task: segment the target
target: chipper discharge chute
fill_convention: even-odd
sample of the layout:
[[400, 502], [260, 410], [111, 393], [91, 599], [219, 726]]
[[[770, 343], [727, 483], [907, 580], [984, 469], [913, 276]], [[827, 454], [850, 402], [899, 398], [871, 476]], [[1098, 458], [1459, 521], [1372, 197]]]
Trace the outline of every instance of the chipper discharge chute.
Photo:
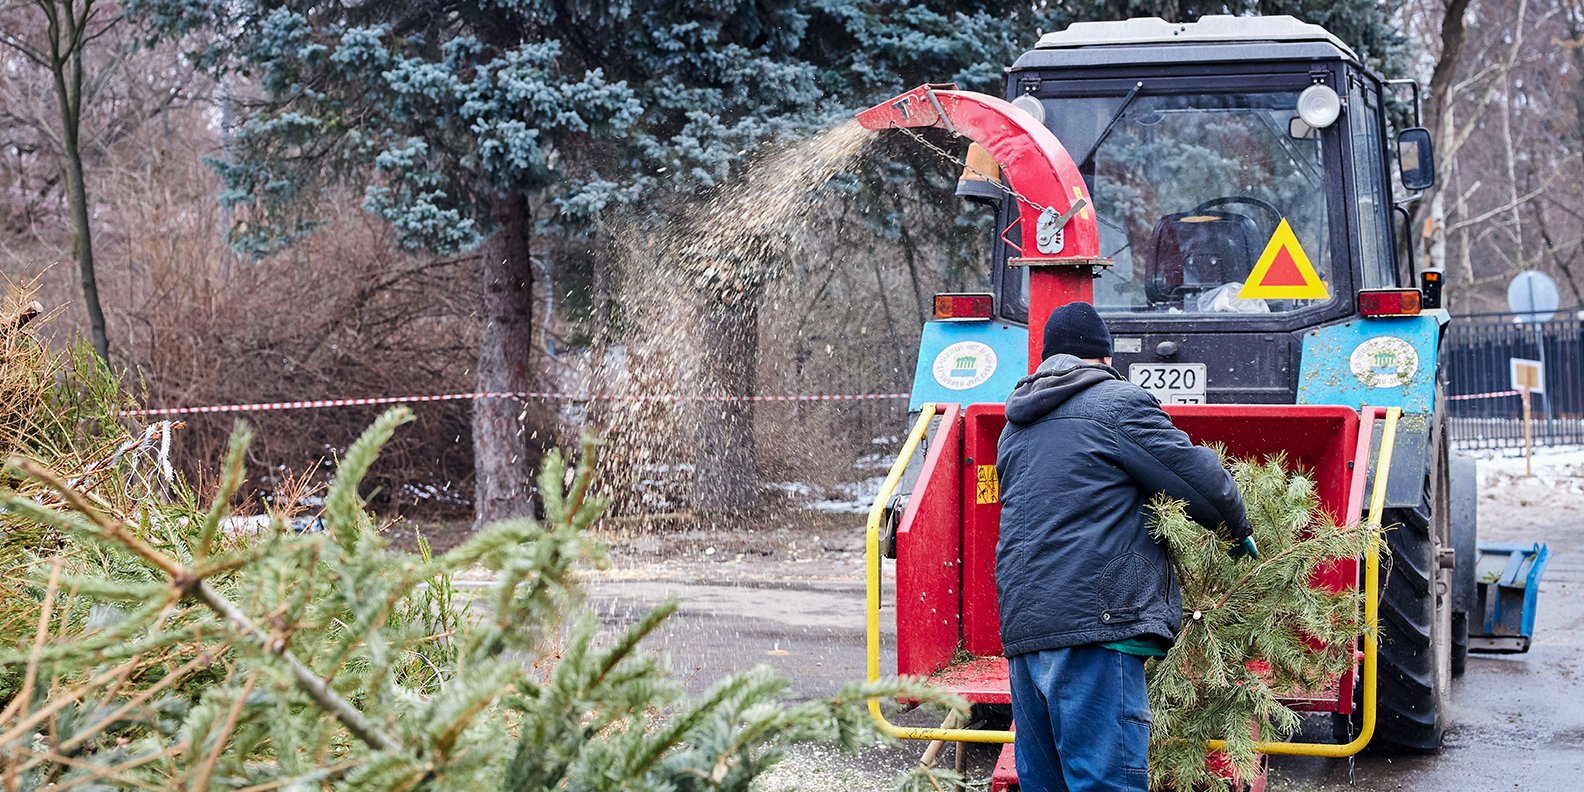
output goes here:
[[[1357, 667], [1325, 689], [1294, 693], [1291, 706], [1335, 714], [1338, 740], [1327, 744], [1266, 743], [1262, 752], [1345, 756], [1372, 744], [1426, 751], [1439, 746], [1452, 667], [1465, 650], [1473, 593], [1453, 586], [1473, 557], [1452, 548], [1473, 538], [1472, 509], [1454, 515], [1449, 493], [1473, 486], [1471, 469], [1447, 452], [1436, 353], [1448, 318], [1434, 289], [1417, 289], [1410, 265], [1396, 262], [1383, 83], [1324, 29], [1288, 18], [1209, 17], [1187, 26], [1150, 19], [1081, 24], [1047, 36], [1008, 71], [1008, 101], [943, 85], [924, 85], [858, 114], [868, 129], [939, 127], [974, 143], [959, 193], [990, 204], [997, 214], [990, 294], [937, 296], [937, 319], [925, 325], [912, 399], [916, 423], [869, 517], [869, 673], [878, 677], [881, 554], [896, 561], [897, 673], [923, 675], [962, 694], [993, 719], [1011, 699], [999, 638], [993, 563], [1000, 513], [995, 450], [1011, 385], [1038, 366], [1044, 320], [1055, 307], [1074, 301], [1093, 302], [1112, 329], [1115, 367], [1160, 399], [1176, 424], [1199, 443], [1221, 442], [1234, 457], [1280, 454], [1313, 473], [1323, 507], [1341, 524], [1368, 519], [1386, 525], [1395, 570], [1387, 581], [1376, 558], [1342, 559], [1315, 574], [1315, 585], [1363, 588], [1367, 623], [1380, 625], [1360, 639]], [[1432, 173], [1428, 136], [1418, 128], [1399, 132], [1401, 182], [1412, 190], [1427, 187]], [[872, 713], [895, 736], [929, 740], [1010, 743], [1012, 730], [903, 728], [885, 722], [877, 701]], [[998, 769], [996, 789], [1015, 788], [1015, 778]]]

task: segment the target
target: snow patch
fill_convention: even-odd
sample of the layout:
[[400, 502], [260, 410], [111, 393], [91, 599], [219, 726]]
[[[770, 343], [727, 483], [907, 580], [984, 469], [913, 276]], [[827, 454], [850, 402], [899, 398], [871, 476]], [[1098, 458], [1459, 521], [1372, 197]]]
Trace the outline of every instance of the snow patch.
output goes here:
[[1486, 452], [1476, 460], [1481, 488], [1496, 487], [1516, 481], [1528, 481], [1549, 488], [1584, 493], [1584, 446], [1556, 446], [1535, 449], [1532, 458], [1533, 479], [1525, 478], [1526, 464], [1522, 449], [1506, 449]]
[[[429, 501], [454, 505], [469, 505], [469, 502], [452, 490], [449, 483], [443, 486], [426, 483], [422, 484], [403, 484], [403, 492], [416, 502]], [[306, 498], [299, 502], [308, 505], [322, 506], [324, 502], [320, 498], [318, 504], [311, 504]]]
[[[242, 515], [223, 518], [219, 525], [220, 530], [227, 535], [261, 536], [270, 532], [271, 517], [267, 515]], [[287, 528], [295, 533], [318, 532], [325, 532], [325, 526], [321, 517], [312, 515], [299, 515], [289, 520]]]
[[229, 535], [243, 535], [254, 536], [266, 533], [269, 528], [270, 518], [266, 515], [249, 515], [245, 516], [231, 516], [222, 519], [219, 526], [221, 531]]
[[781, 492], [796, 498], [811, 498], [815, 490], [810, 484], [803, 482], [768, 482], [761, 485], [765, 489]]

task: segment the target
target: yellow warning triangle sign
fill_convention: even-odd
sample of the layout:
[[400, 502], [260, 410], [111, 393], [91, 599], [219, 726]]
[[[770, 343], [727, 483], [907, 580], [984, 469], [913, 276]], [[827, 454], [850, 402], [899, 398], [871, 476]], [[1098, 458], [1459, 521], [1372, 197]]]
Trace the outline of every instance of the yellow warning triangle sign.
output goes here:
[[1254, 268], [1237, 296], [1241, 299], [1328, 299], [1330, 294], [1299, 243], [1286, 218], [1282, 218]]

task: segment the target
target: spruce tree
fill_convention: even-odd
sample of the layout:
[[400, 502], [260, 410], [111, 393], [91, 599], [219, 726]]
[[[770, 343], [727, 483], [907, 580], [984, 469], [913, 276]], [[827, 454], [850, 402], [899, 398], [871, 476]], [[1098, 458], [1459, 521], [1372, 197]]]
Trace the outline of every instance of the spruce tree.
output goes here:
[[1375, 525], [1337, 525], [1321, 507], [1312, 478], [1279, 455], [1263, 460], [1235, 460], [1228, 465], [1242, 495], [1261, 555], [1255, 563], [1229, 557], [1229, 544], [1188, 517], [1181, 502], [1162, 497], [1154, 502], [1153, 532], [1170, 546], [1182, 592], [1183, 626], [1168, 656], [1148, 662], [1146, 673], [1153, 720], [1149, 762], [1152, 789], [1180, 791], [1227, 788], [1232, 784], [1206, 762], [1206, 742], [1226, 740], [1225, 762], [1240, 778], [1252, 778], [1257, 766], [1256, 742], [1286, 739], [1301, 725], [1298, 714], [1280, 702], [1281, 695], [1323, 690], [1353, 664], [1353, 642], [1364, 630], [1359, 589], [1334, 592], [1311, 585], [1314, 571], [1337, 559], [1360, 557], [1380, 533]]

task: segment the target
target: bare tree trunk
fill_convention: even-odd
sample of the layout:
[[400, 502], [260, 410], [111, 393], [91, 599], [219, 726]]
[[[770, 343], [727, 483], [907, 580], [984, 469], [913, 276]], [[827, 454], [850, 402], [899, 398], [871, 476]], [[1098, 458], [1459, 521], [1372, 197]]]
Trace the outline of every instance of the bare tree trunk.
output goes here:
[[84, 71], [82, 52], [86, 27], [94, 9], [91, 1], [78, 8], [71, 3], [39, 2], [47, 22], [49, 42], [47, 64], [52, 74], [61, 124], [63, 162], [67, 185], [67, 196], [73, 227], [73, 250], [77, 263], [94, 347], [98, 355], [108, 364], [109, 350], [106, 322], [98, 293], [88, 203], [80, 144]]
[[92, 342], [98, 355], [108, 364], [110, 355], [105, 317], [97, 289], [96, 265], [94, 256], [86, 187], [76, 125], [72, 124], [67, 127], [64, 149], [66, 164], [68, 201], [73, 224], [73, 249], [80, 275], [84, 301], [89, 319]]
[[[1430, 208], [1429, 222], [1425, 229], [1422, 244], [1424, 252], [1424, 266], [1440, 268], [1446, 271], [1446, 257], [1447, 239], [1446, 230], [1447, 213], [1445, 196], [1447, 192], [1447, 187], [1437, 187], [1429, 204]], [[1438, 178], [1444, 184], [1449, 184], [1452, 168], [1448, 162]]]
[[[881, 260], [877, 256], [872, 260], [876, 281], [876, 292], [880, 302], [886, 326], [885, 332], [896, 355], [894, 371], [901, 371], [905, 369], [908, 343], [903, 341], [898, 332], [898, 326], [891, 309], [888, 294], [889, 290], [885, 283]], [[876, 387], [878, 383], [865, 381], [860, 387], [864, 389]], [[921, 299], [918, 306], [922, 309]]]
[[[1457, 271], [1463, 275], [1461, 285], [1451, 278], [1451, 285], [1464, 287], [1452, 290], [1451, 300], [1444, 303], [1445, 307], [1462, 311], [1469, 311], [1475, 304], [1474, 295], [1472, 291], [1474, 280], [1471, 229], [1467, 226], [1458, 229], [1458, 241], [1459, 263]], [[1469, 213], [1467, 202], [1467, 194], [1462, 188], [1461, 169], [1456, 168], [1456, 160], [1453, 160], [1454, 173], [1458, 175], [1456, 193], [1456, 212], [1458, 217], [1467, 217]]]
[[1450, 119], [1445, 118], [1442, 113], [1452, 99], [1450, 95], [1466, 38], [1465, 15], [1471, 0], [1449, 0], [1446, 5], [1440, 31], [1440, 41], [1441, 49], [1434, 67], [1428, 91], [1426, 114], [1432, 128], [1440, 127], [1440, 146], [1444, 151], [1451, 142], [1452, 130]]
[[[524, 195], [496, 197], [491, 210], [499, 230], [485, 242], [481, 264], [481, 308], [477, 387], [480, 392], [520, 392], [530, 390], [533, 381], [534, 289], [530, 253], [532, 213]], [[508, 398], [484, 398], [473, 401], [473, 443], [475, 462], [476, 525], [532, 514], [531, 489], [532, 471], [537, 461], [525, 423], [523, 402]]]
[[1512, 245], [1518, 251], [1514, 259], [1519, 262], [1526, 261], [1526, 250], [1523, 220], [1526, 208], [1520, 197], [1517, 169], [1517, 161], [1519, 154], [1515, 149], [1512, 127], [1512, 117], [1514, 112], [1512, 91], [1505, 88], [1501, 93], [1503, 151], [1505, 162], [1506, 179], [1511, 205], [1510, 215], [1512, 227], [1511, 233]]
[[[592, 273], [592, 305], [591, 316], [592, 328], [590, 361], [586, 386], [594, 393], [608, 389], [619, 372], [611, 371], [612, 309], [614, 288], [612, 266], [608, 256], [594, 255], [587, 260]], [[596, 399], [586, 404], [585, 424], [603, 435], [611, 430], [609, 419], [611, 412], [606, 400]], [[604, 437], [609, 442], [614, 438]]]
[[918, 274], [918, 258], [914, 242], [907, 228], [907, 223], [900, 223], [898, 227], [901, 245], [907, 267], [916, 307], [916, 313], [920, 321], [928, 321], [931, 317], [932, 307], [926, 307], [925, 293]]
[[[1428, 88], [1424, 123], [1431, 129], [1442, 164], [1442, 173], [1428, 203], [1431, 220], [1431, 238], [1426, 241], [1427, 265], [1446, 270], [1447, 203], [1444, 195], [1450, 187], [1450, 175], [1453, 168], [1453, 147], [1454, 129], [1451, 91], [1466, 39], [1465, 16], [1470, 0], [1448, 0], [1440, 26], [1440, 50]], [[1448, 272], [1455, 280], [1458, 272]]]
[[[741, 514], [754, 510], [759, 502], [754, 431], [754, 403], [747, 401], [700, 401], [697, 413], [697, 444], [691, 498], [694, 509], [703, 514]], [[716, 395], [738, 397], [754, 395], [756, 388], [756, 366], [758, 355], [758, 289], [751, 289], [724, 301], [712, 295], [703, 296], [699, 365], [707, 379], [719, 389]]]

